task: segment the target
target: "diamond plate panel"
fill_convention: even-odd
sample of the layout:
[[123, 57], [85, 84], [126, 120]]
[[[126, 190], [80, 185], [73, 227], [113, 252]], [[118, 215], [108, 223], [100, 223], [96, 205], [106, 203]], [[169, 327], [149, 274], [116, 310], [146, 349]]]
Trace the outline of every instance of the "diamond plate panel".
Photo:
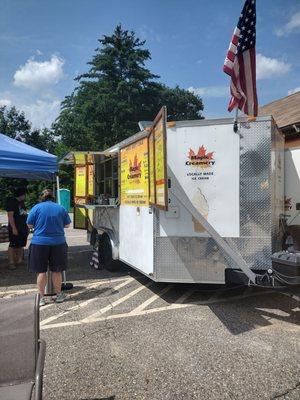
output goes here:
[[[233, 240], [239, 252], [243, 257], [248, 264], [250, 266], [254, 269], [259, 270], [267, 270], [271, 265], [272, 246], [271, 245], [271, 237], [261, 237], [257, 238], [234, 238]], [[236, 268], [236, 265], [231, 261], [233, 260], [228, 260], [228, 265], [233, 268]]]
[[161, 237], [156, 239], [156, 252], [157, 258], [156, 279], [160, 281], [166, 280], [168, 281], [214, 283], [224, 283], [224, 271], [227, 264], [222, 254], [212, 238], [171, 237]]
[[264, 121], [262, 122], [257, 122], [241, 124], [240, 131], [240, 237], [254, 237], [269, 236], [271, 232], [271, 215], [270, 166], [271, 156], [270, 152], [271, 144], [271, 130], [270, 121]]

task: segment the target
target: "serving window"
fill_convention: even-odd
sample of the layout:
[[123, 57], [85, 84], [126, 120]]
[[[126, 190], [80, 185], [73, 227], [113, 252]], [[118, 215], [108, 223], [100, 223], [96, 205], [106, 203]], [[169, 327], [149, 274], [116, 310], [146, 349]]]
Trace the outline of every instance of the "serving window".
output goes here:
[[104, 196], [109, 199], [110, 198], [118, 198], [118, 156], [111, 158], [106, 158], [101, 160], [95, 164], [95, 179], [96, 183], [95, 190], [95, 196]]

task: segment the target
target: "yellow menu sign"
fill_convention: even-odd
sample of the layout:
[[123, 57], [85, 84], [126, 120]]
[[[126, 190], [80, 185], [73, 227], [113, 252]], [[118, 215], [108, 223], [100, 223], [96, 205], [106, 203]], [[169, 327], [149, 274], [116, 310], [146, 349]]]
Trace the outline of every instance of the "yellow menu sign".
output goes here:
[[153, 130], [148, 137], [149, 155], [149, 199], [151, 204], [155, 204], [155, 173], [154, 154], [154, 137]]
[[93, 164], [89, 164], [88, 167], [88, 195], [94, 195], [94, 166]]
[[121, 204], [125, 205], [140, 206], [147, 206], [149, 203], [149, 193], [148, 170], [148, 138], [144, 138], [120, 150], [121, 178]]
[[87, 166], [75, 166], [75, 196], [81, 197], [85, 197], [86, 195], [86, 191], [87, 177], [86, 172], [87, 174], [86, 167]]
[[87, 210], [83, 208], [80, 208], [75, 206], [74, 209], [74, 228], [79, 229], [86, 229], [87, 219], [86, 221], [87, 214]]
[[82, 164], [82, 165], [86, 164], [86, 153], [80, 152], [74, 152], [74, 156], [75, 164]]
[[162, 117], [154, 127], [153, 131], [154, 131], [155, 158], [155, 186], [156, 206], [167, 207], [166, 200], [166, 181], [167, 177], [166, 177], [165, 154], [165, 141], [163, 123]]
[[[166, 147], [166, 108], [164, 106], [155, 118], [153, 126], [149, 136], [149, 146], [150, 182], [150, 203], [153, 204], [162, 209], [167, 210], [168, 206], [167, 183], [167, 170]], [[150, 153], [153, 147], [153, 155]]]

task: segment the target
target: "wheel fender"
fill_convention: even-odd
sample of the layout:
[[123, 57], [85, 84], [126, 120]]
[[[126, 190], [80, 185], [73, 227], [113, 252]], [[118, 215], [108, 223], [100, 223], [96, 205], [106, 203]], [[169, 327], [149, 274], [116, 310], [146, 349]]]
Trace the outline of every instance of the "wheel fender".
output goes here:
[[90, 243], [93, 247], [95, 246], [98, 239], [98, 233], [97, 229], [93, 228], [92, 232], [90, 234]]
[[113, 260], [118, 260], [119, 258], [119, 243], [113, 231], [112, 230], [107, 228], [102, 227], [97, 229], [98, 235], [100, 236], [100, 240], [102, 235], [107, 235], [110, 241], [111, 246], [112, 250], [112, 256]]

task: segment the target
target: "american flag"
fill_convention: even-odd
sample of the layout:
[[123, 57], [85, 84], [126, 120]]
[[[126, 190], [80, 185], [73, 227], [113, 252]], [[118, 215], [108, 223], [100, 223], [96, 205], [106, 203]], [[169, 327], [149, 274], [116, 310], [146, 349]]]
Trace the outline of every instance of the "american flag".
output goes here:
[[223, 67], [224, 72], [231, 76], [230, 92], [232, 96], [228, 106], [228, 111], [232, 111], [234, 108], [238, 108], [246, 114], [252, 116], [257, 116], [258, 103], [257, 99], [256, 82], [256, 55], [255, 51], [256, 37], [256, 0], [246, 0], [236, 28], [234, 31]]

